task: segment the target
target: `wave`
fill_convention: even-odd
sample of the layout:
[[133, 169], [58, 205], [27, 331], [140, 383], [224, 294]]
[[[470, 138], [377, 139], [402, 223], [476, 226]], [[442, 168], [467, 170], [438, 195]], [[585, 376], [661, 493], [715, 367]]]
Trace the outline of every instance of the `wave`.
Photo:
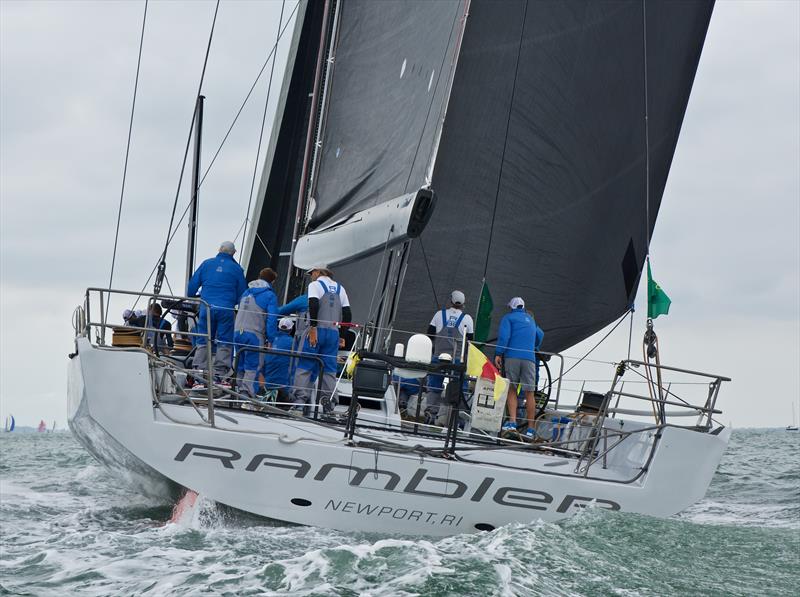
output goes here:
[[758, 594], [768, 587], [775, 594], [793, 594], [800, 550], [800, 503], [796, 459], [798, 443], [773, 432], [737, 432], [705, 500], [669, 520], [590, 509], [557, 524], [538, 522], [505, 526], [490, 532], [431, 540], [343, 532], [281, 524], [220, 506], [200, 496], [190, 517], [170, 525], [171, 504], [163, 500], [141, 497], [81, 455], [82, 451], [67, 434], [36, 441], [0, 438], [6, 466], [0, 472], [0, 514], [3, 531], [0, 541], [0, 592], [44, 595], [89, 594], [213, 595], [220, 594], [298, 595], [577, 595]]

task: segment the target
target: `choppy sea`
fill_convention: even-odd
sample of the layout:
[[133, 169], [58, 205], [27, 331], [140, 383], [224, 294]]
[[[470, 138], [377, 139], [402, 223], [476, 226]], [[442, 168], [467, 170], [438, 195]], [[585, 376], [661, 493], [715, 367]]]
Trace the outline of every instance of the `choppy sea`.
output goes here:
[[781, 430], [737, 430], [705, 499], [684, 513], [667, 520], [595, 510], [557, 524], [537, 522], [498, 528], [494, 532], [430, 540], [375, 536], [295, 526], [279, 526], [202, 501], [190, 519], [170, 524], [171, 504], [141, 497], [95, 462], [67, 432], [44, 434], [0, 433], [0, 595], [342, 595], [347, 596], [482, 595], [799, 595], [800, 583], [800, 433]]

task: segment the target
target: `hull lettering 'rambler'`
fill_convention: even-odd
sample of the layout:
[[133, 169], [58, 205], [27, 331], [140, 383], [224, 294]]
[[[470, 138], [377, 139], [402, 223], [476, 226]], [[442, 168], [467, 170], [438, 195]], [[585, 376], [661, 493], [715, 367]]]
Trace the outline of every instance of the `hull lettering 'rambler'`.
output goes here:
[[[279, 50], [288, 22], [279, 21], [275, 55], [287, 56], [281, 93], [266, 100], [277, 112], [252, 213], [244, 214], [242, 268], [262, 293], [270, 277], [276, 295], [261, 306], [243, 287], [231, 242], [222, 242], [223, 259], [237, 274], [237, 288], [222, 307], [200, 283], [200, 296], [165, 295], [161, 283], [180, 277], [170, 256], [172, 221], [157, 259], [152, 293], [89, 287], [73, 318], [75, 345], [68, 364], [69, 427], [89, 452], [144, 493], [194, 491], [217, 503], [280, 521], [364, 532], [439, 535], [490, 530], [507, 523], [560, 520], [588, 508], [670, 517], [704, 497], [731, 433], [717, 420], [717, 398], [726, 377], [663, 365], [652, 319], [667, 312], [670, 300], [648, 276], [648, 316], [640, 360], [629, 358], [608, 364], [608, 382], [598, 382], [596, 362], [589, 381], [574, 383], [586, 358], [565, 366], [562, 352], [614, 323], [632, 339], [633, 307], [650, 251], [650, 242], [711, 15], [714, 0], [556, 3], [527, 0], [440, 0], [436, 2], [345, 0], [299, 1], [291, 15], [292, 40]], [[521, 317], [545, 333], [542, 347], [514, 344], [513, 350], [535, 361], [518, 367], [530, 410], [507, 413], [514, 396], [491, 365], [505, 304], [534, 311]], [[285, 351], [263, 342], [260, 319], [292, 300], [297, 327], [319, 322], [318, 355], [305, 348], [302, 329], [292, 339], [282, 326]], [[197, 290], [194, 266], [204, 95], [194, 99], [194, 157], [186, 262], [187, 289]], [[242, 322], [232, 363], [212, 328], [238, 301]], [[254, 352], [290, 361], [274, 383], [255, 388]], [[469, 343], [467, 324], [445, 327], [447, 295], [474, 317], [477, 346]], [[336, 280], [323, 303], [309, 291], [305, 268]], [[441, 313], [440, 338], [426, 336], [432, 313]], [[310, 368], [327, 365], [312, 390]], [[335, 328], [341, 341], [334, 379]], [[175, 330], [162, 326], [166, 317], [175, 318]], [[125, 312], [125, 325], [109, 314]], [[300, 360], [297, 383], [290, 373]]]
[[[515, 487], [492, 487], [495, 481], [494, 477], [486, 477], [472, 490], [463, 481], [432, 476], [427, 468], [418, 468], [406, 484], [397, 473], [390, 470], [371, 469], [333, 463], [323, 463], [311, 478], [316, 481], [325, 482], [331, 471], [337, 469], [347, 471], [350, 487], [360, 487], [369, 475], [385, 480], [383, 490], [442, 498], [457, 499], [463, 498], [473, 502], [480, 502], [492, 488], [491, 497], [497, 505], [542, 510], [553, 508], [559, 513], [567, 513], [572, 506], [581, 508], [591, 504], [614, 510], [620, 510], [620, 505], [613, 501], [584, 496], [566, 495], [562, 500], [555, 502], [553, 496], [541, 490]], [[250, 472], [257, 471], [261, 465], [290, 470], [295, 478], [304, 478], [312, 472], [312, 464], [300, 458], [289, 458], [268, 454], [255, 454], [243, 470]], [[235, 468], [233, 462], [241, 460], [241, 454], [232, 449], [186, 443], [175, 456], [176, 461], [184, 462], [189, 456], [217, 459], [224, 468]], [[392, 518], [403, 519], [408, 514], [410, 518], [423, 516], [421, 511], [399, 509], [406, 513], [400, 516], [393, 514]], [[326, 508], [338, 511], [342, 503], [329, 500]], [[362, 511], [369, 515], [380, 506], [364, 505]], [[346, 502], [341, 512], [351, 512], [354, 502]], [[379, 511], [377, 515], [393, 512], [392, 508], [380, 505], [381, 510], [388, 508], [385, 512]], [[362, 513], [360, 504], [355, 513]], [[438, 513], [427, 513], [433, 516]]]

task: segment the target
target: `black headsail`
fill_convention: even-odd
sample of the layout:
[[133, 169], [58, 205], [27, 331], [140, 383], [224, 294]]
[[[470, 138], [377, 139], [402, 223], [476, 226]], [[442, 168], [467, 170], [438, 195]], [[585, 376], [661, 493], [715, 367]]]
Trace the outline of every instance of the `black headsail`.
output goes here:
[[[510, 296], [523, 295], [546, 334], [545, 350], [561, 350], [584, 339], [624, 313], [633, 300], [645, 258], [648, 232], [654, 225], [713, 6], [713, 0], [679, 2], [630, 0], [611, 1], [471, 0], [431, 183], [439, 203], [422, 237], [413, 241], [395, 328], [423, 331], [432, 314], [454, 287], [464, 290], [474, 310], [483, 277], [489, 283], [499, 311]], [[375, 2], [396, 21], [394, 28], [380, 27], [365, 17], [372, 2], [342, 0], [339, 26], [340, 44], [349, 30], [356, 58], [376, 53], [387, 64], [382, 71], [337, 92], [337, 77], [348, 70], [338, 53], [326, 119], [311, 227], [362, 207], [405, 186], [409, 172], [412, 186], [421, 182], [427, 164], [401, 140], [414, 133], [426, 143], [418, 128], [421, 113], [406, 112], [392, 119], [384, 109], [394, 101], [391, 73], [395, 78], [419, 56], [439, 56], [461, 33], [456, 20], [463, 12], [463, 3]], [[336, 269], [353, 300], [356, 319], [365, 319], [382, 256], [378, 255]], [[645, 68], [647, 73], [650, 152], [650, 223], [646, 219]], [[342, 161], [351, 145], [370, 149], [375, 169], [364, 169], [365, 163]], [[426, 32], [413, 38], [413, 50], [400, 43], [407, 38], [401, 32]], [[343, 143], [332, 139], [333, 130], [340, 130]], [[433, 6], [439, 6], [440, 19], [432, 18]], [[385, 52], [390, 43], [400, 44], [391, 52]]]
[[[262, 267], [270, 267], [282, 273], [288, 269], [294, 220], [300, 184], [306, 134], [310, 112], [311, 96], [315, 78], [316, 61], [319, 49], [324, 3], [302, 0], [297, 15], [277, 111], [258, 194], [254, 218], [255, 225], [250, 228], [243, 253], [249, 279], [254, 279]], [[287, 279], [282, 275], [277, 284], [281, 290]]]

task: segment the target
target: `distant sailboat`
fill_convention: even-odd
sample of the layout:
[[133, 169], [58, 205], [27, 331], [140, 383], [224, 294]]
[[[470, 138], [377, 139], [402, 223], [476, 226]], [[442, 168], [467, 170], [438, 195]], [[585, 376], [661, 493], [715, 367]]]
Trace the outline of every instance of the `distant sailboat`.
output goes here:
[[5, 432], [10, 432], [14, 431], [15, 425], [15, 420], [12, 414], [6, 417], [6, 419], [4, 429]]
[[40, 420], [40, 422], [37, 428], [37, 432], [42, 433], [46, 431], [47, 429], [46, 424], [44, 420]]
[[791, 424], [786, 427], [786, 431], [796, 431], [800, 430], [800, 427], [798, 427], [798, 424], [794, 402], [792, 404], [792, 420]]

